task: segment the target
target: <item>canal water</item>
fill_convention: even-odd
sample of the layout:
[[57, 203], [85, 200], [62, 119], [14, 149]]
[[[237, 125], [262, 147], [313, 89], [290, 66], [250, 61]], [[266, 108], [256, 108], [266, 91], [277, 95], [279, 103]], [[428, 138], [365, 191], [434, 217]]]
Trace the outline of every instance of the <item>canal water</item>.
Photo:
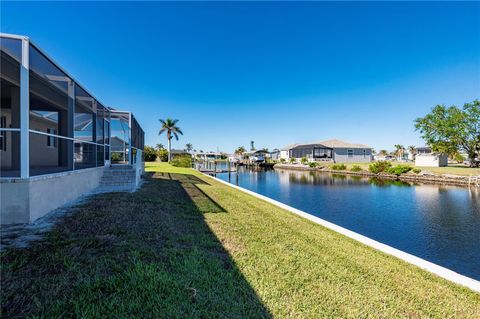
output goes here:
[[416, 184], [345, 175], [338, 175], [326, 173], [283, 170], [249, 170], [239, 167], [238, 178], [235, 173], [216, 174], [219, 178], [237, 185], [276, 200], [386, 244], [480, 281], [480, 190], [471, 190], [465, 187], [425, 184]]

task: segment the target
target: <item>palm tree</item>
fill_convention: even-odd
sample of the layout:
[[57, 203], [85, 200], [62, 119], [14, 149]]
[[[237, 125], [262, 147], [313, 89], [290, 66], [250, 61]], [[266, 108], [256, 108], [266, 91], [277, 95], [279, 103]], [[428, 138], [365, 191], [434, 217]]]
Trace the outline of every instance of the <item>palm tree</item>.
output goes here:
[[246, 151], [245, 147], [241, 146], [237, 148], [234, 153], [238, 155], [240, 155], [244, 153], [245, 151], [246, 153]]
[[397, 144], [393, 146], [396, 148], [394, 149], [396, 149], [394, 153], [397, 158], [397, 160], [401, 161], [405, 152], [405, 147], [403, 145]]
[[408, 150], [411, 155], [412, 153], [412, 159], [414, 159], [416, 154], [416, 147], [412, 145], [410, 146], [408, 146]]
[[171, 140], [174, 135], [177, 141], [179, 139], [178, 134], [184, 135], [180, 128], [176, 125], [178, 121], [177, 119], [173, 120], [173, 119], [168, 118], [164, 120], [163, 119], [159, 119], [159, 120], [161, 124], [161, 128], [159, 132], [159, 136], [160, 135], [164, 132], [166, 132], [167, 137], [168, 141], [168, 162], [172, 161], [171, 160]]
[[189, 152], [193, 150], [193, 145], [191, 143], [187, 143], [185, 146], [187, 152]]
[[383, 149], [382, 150], [381, 149], [379, 153], [381, 156], [385, 156], [388, 155], [388, 151]]
[[165, 148], [163, 144], [159, 143], [157, 144], [156, 145], [156, 149], [159, 150], [164, 149]]

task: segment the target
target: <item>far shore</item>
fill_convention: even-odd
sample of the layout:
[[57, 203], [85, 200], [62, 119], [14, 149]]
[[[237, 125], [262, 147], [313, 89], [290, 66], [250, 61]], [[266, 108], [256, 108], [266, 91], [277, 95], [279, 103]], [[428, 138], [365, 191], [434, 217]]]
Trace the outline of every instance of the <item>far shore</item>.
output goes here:
[[[421, 167], [422, 171], [418, 174], [411, 172], [405, 174], [399, 175], [384, 173], [380, 173], [376, 174], [364, 169], [355, 172], [350, 170], [351, 166], [358, 164], [356, 163], [344, 163], [347, 165], [347, 169], [343, 170], [334, 170], [327, 167], [318, 167], [314, 168], [301, 164], [275, 164], [273, 169], [279, 169], [303, 171], [309, 171], [329, 173], [349, 175], [368, 177], [373, 177], [382, 179], [399, 180], [409, 182], [419, 182], [426, 183], [445, 184], [461, 186], [469, 186], [470, 182], [470, 175], [444, 174], [436, 174], [429, 170], [430, 168]], [[472, 169], [472, 176], [478, 176], [480, 173], [476, 169]]]

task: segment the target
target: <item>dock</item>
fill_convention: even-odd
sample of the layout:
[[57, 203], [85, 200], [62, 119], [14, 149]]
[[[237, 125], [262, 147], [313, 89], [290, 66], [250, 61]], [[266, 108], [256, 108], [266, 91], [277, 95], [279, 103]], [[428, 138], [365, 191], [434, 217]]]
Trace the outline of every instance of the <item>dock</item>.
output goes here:
[[199, 168], [201, 169], [197, 169], [201, 172], [209, 175], [213, 175], [221, 173], [236, 172], [236, 170], [235, 169], [231, 170], [223, 169], [216, 169], [218, 170], [209, 169]]

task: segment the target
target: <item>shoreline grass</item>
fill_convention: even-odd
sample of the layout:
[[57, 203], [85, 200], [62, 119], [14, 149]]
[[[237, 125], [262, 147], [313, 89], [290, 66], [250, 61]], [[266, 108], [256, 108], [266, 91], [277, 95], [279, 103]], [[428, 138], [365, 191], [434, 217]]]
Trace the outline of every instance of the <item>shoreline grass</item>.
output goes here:
[[[463, 176], [476, 175], [480, 175], [480, 168], [472, 168], [462, 164], [450, 164], [446, 167], [430, 167], [416, 166], [411, 162], [402, 162], [392, 161], [392, 166], [401, 165], [407, 165], [424, 171], [428, 171], [434, 174], [438, 175], [447, 174]], [[346, 170], [350, 170], [354, 166], [358, 166], [363, 170], [369, 172], [369, 165], [374, 162], [369, 163], [361, 162], [347, 162], [345, 163], [338, 163], [340, 164], [344, 164], [347, 166]], [[327, 165], [331, 167], [331, 164]]]
[[12, 250], [2, 253], [2, 317], [144, 317], [167, 318], [203, 317], [212, 318], [300, 318], [416, 317], [443, 318], [480, 318], [480, 295], [466, 288], [456, 285], [389, 255], [384, 254], [266, 202], [210, 179], [191, 169], [174, 167], [164, 163], [146, 163], [146, 169], [153, 175], [138, 192], [131, 194], [104, 194], [74, 208], [75, 212], [59, 224], [44, 240], [34, 243], [31, 248]]

